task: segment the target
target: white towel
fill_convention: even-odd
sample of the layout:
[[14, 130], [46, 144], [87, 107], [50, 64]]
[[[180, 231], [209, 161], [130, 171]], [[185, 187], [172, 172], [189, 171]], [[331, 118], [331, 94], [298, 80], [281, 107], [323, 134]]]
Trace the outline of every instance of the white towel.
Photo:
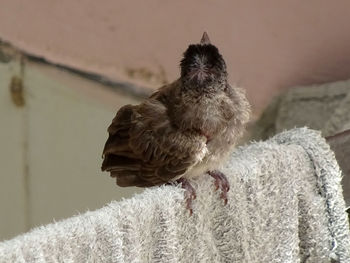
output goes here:
[[348, 221], [340, 183], [341, 173], [333, 155], [325, 141], [318, 132], [303, 128], [284, 132], [265, 142], [258, 142], [236, 149], [229, 161], [221, 170], [228, 176], [231, 188], [228, 194], [228, 203], [225, 207], [218, 191], [214, 191], [213, 179], [208, 174], [191, 181], [197, 192], [197, 198], [194, 202], [193, 213], [191, 217], [185, 207], [183, 190], [179, 187], [169, 186], [153, 187], [130, 199], [111, 203], [104, 208], [32, 230], [28, 233], [7, 241], [0, 243], [0, 262], [172, 262], [318, 262], [350, 262], [350, 240]]

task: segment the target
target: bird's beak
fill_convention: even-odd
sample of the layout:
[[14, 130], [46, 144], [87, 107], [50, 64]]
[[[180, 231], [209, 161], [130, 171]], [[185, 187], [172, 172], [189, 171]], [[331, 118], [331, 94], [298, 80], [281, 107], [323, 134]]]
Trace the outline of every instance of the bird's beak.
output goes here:
[[204, 32], [200, 42], [201, 45], [206, 45], [211, 44], [208, 34], [205, 32]]

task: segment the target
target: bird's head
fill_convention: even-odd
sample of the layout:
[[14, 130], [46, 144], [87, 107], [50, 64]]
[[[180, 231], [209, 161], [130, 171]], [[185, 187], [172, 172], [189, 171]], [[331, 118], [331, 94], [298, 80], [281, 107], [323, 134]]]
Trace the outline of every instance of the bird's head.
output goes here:
[[194, 89], [200, 92], [206, 92], [215, 91], [215, 89], [219, 89], [226, 85], [227, 77], [226, 65], [224, 60], [217, 47], [211, 44], [208, 36], [205, 31], [200, 43], [201, 44], [190, 45], [184, 53], [184, 56], [180, 63], [181, 71], [181, 78], [183, 85], [186, 89]]

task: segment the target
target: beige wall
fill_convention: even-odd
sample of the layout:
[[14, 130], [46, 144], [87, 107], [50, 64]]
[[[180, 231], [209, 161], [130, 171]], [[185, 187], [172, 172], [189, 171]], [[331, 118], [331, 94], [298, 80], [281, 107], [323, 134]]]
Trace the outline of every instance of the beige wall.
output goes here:
[[26, 165], [24, 149], [25, 145], [24, 125], [26, 116], [22, 108], [18, 108], [13, 105], [10, 95], [9, 88], [12, 76], [20, 74], [20, 66], [18, 61], [13, 61], [8, 63], [0, 63], [0, 146], [0, 199], [0, 240], [24, 231], [28, 230], [28, 219], [25, 180], [26, 180], [25, 173]]
[[74, 1], [68, 0], [38, 0], [34, 1], [22, 0], [2, 0], [0, 11], [0, 38], [10, 41], [24, 50], [46, 58], [55, 62], [103, 74], [116, 79], [131, 79], [128, 75], [133, 75], [132, 80], [151, 86], [157, 86], [163, 80], [173, 81], [178, 75], [178, 66], [181, 55], [188, 44], [198, 41], [203, 31], [207, 29], [213, 42], [219, 46], [228, 63], [231, 80], [247, 87], [249, 97], [257, 113], [279, 90], [295, 85], [324, 82], [349, 78], [350, 72], [350, 31], [348, 27], [350, 20], [350, 1], [346, 0], [331, 1], [327, 0], [263, 0], [225, 0], [221, 1], [207, 0], [181, 1], [157, 0], [138, 1], [116, 0], [99, 1], [91, 0]]
[[[104, 87], [48, 65], [42, 65], [24, 61], [23, 74], [21, 74], [19, 59], [13, 58], [11, 62], [0, 62], [0, 118], [1, 122], [0, 135], [0, 158], [1, 162], [0, 181], [0, 240], [12, 237], [33, 227], [71, 216], [84, 211], [99, 208], [111, 201], [130, 196], [136, 190], [132, 188], [125, 189], [117, 187], [114, 180], [100, 171], [102, 149], [107, 136], [107, 128], [117, 109], [124, 104], [137, 102], [132, 98], [109, 90]], [[9, 89], [11, 79], [13, 75], [22, 76], [24, 85], [25, 107], [18, 107], [12, 102]]]

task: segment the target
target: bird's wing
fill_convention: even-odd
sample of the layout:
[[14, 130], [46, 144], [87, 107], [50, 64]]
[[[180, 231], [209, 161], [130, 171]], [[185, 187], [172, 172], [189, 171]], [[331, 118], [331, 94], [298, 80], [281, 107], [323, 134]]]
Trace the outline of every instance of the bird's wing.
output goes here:
[[173, 127], [169, 121], [164, 104], [158, 100], [151, 98], [144, 103], [138, 106], [126, 105], [119, 110], [108, 129], [109, 137], [105, 145], [103, 153], [104, 159], [102, 166], [102, 171], [109, 171], [112, 177], [116, 177], [118, 186], [137, 186], [144, 187], [162, 184], [170, 181], [175, 178], [179, 177], [204, 157], [206, 149], [206, 138], [198, 134], [180, 132]]

